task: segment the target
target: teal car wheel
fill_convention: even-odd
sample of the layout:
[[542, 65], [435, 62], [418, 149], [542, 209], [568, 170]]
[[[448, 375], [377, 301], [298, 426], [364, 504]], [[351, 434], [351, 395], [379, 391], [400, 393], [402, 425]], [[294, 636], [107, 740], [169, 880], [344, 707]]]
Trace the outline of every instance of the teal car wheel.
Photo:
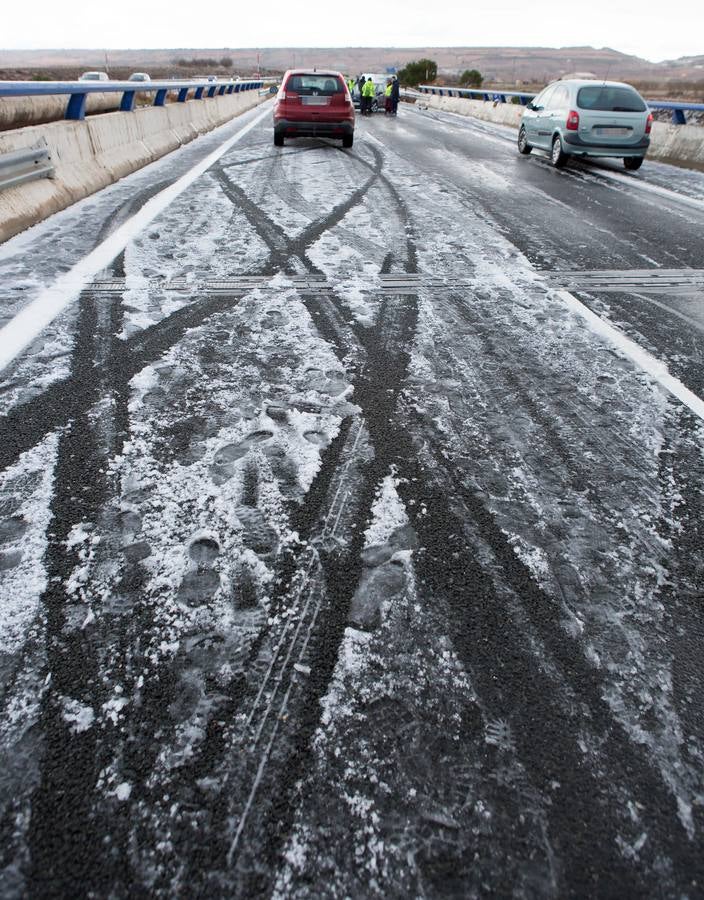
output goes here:
[[532, 148], [528, 142], [525, 127], [521, 126], [519, 131], [517, 144], [519, 152], [523, 155], [530, 155]]
[[556, 168], [561, 168], [565, 166], [568, 160], [568, 156], [564, 152], [562, 145], [561, 137], [558, 134], [553, 137], [551, 152], [551, 163]]
[[623, 162], [625, 169], [630, 171], [634, 171], [640, 168], [643, 162], [644, 157], [624, 157]]

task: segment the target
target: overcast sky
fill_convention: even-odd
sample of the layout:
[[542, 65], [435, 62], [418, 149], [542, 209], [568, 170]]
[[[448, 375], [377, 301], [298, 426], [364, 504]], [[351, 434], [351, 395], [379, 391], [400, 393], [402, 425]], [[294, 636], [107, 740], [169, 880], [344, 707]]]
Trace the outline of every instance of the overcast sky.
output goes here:
[[654, 61], [704, 53], [704, 5], [702, 0], [671, 0], [657, 3], [654, 12], [648, 8], [650, 4], [633, 0], [592, 0], [580, 4], [563, 0], [489, 0], [431, 3], [426, 0], [383, 0], [374, 3], [313, 0], [293, 3], [282, 0], [245, 4], [253, 9], [245, 14], [238, 11], [242, 3], [211, 0], [199, 7], [133, 0], [108, 3], [97, 0], [35, 0], [30, 6], [6, 0], [0, 22], [0, 47], [5, 49], [48, 48], [194, 48], [302, 46], [317, 47], [367, 46], [582, 46], [609, 47]]

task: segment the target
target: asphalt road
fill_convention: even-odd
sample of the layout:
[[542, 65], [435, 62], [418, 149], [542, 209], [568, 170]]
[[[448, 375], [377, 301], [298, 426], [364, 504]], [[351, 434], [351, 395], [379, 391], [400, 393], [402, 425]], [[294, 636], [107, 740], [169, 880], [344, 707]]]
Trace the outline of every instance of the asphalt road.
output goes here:
[[[298, 140], [274, 149], [268, 114], [167, 205], [162, 192], [261, 113], [254, 111], [0, 247], [0, 326], [23, 309], [45, 310], [57, 278], [75, 279], [75, 298], [0, 376], [0, 894], [4, 897], [696, 897], [704, 893], [704, 558], [704, 369], [704, 175], [648, 162], [634, 175], [608, 163], [553, 170], [542, 154], [520, 157], [508, 129], [404, 105], [398, 118], [359, 119], [352, 151], [322, 140]], [[123, 251], [85, 283], [76, 265], [122, 228], [132, 229]], [[137, 218], [151, 200], [157, 212], [142, 226]]]

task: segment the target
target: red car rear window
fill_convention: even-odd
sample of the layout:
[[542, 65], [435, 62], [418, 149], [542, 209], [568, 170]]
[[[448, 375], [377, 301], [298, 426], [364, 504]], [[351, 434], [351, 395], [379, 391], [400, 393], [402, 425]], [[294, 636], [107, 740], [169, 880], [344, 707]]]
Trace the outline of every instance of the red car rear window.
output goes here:
[[334, 76], [313, 73], [309, 74], [303, 74], [291, 75], [288, 80], [285, 88], [286, 92], [297, 93], [303, 95], [319, 95], [330, 96], [344, 91], [344, 85], [340, 79]]

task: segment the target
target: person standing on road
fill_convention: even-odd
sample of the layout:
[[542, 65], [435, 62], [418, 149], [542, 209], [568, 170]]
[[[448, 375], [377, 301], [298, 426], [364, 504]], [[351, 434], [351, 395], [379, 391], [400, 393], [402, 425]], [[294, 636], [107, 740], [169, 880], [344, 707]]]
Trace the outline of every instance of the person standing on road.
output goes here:
[[395, 117], [397, 114], [397, 110], [400, 97], [400, 85], [397, 77], [394, 74], [391, 87], [391, 114]]
[[366, 115], [367, 107], [366, 79], [364, 76], [361, 76], [360, 93], [360, 111], [363, 116]]
[[385, 115], [389, 115], [392, 114], [392, 80], [388, 79], [386, 84], [385, 91]]
[[365, 83], [362, 92], [364, 104], [362, 111], [362, 115], [371, 115], [372, 111], [372, 103], [375, 96], [375, 87], [372, 79], [370, 76]]
[[356, 86], [359, 93], [360, 113], [364, 114], [363, 113], [364, 107], [363, 93], [363, 88], [365, 81], [364, 75], [360, 75], [357, 80]]

